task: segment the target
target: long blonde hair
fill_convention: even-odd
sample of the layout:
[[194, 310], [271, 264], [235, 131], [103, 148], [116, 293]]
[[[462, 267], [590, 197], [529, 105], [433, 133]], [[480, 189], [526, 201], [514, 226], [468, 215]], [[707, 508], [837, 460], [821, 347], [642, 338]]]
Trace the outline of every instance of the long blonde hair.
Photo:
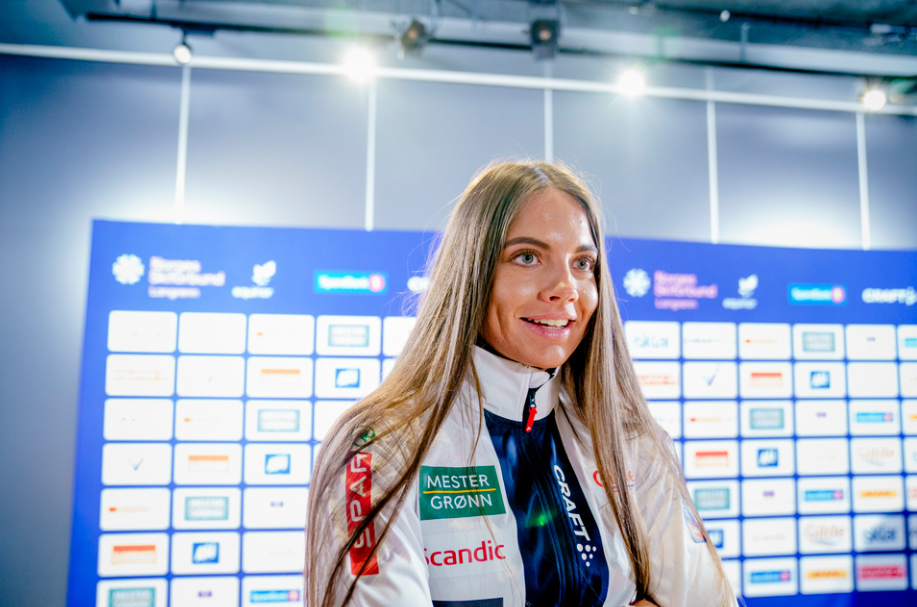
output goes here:
[[[492, 287], [495, 267], [502, 252], [510, 224], [524, 203], [536, 192], [554, 189], [568, 194], [583, 205], [598, 254], [595, 278], [599, 293], [598, 306], [581, 345], [561, 368], [560, 380], [568, 402], [567, 413], [579, 419], [591, 435], [598, 470], [632, 565], [638, 598], [651, 598], [656, 580], [652, 579], [647, 532], [627, 479], [625, 449], [637, 437], [649, 440], [657, 457], [681, 479], [680, 467], [660, 428], [650, 415], [629, 355], [606, 260], [601, 215], [588, 189], [568, 168], [544, 162], [508, 162], [489, 167], [474, 178], [455, 207], [437, 252], [416, 324], [392, 371], [379, 388], [346, 412], [335, 424], [316, 461], [310, 491], [306, 537], [306, 606], [325, 607], [346, 603], [353, 594], [359, 575], [349, 584], [342, 598], [338, 588], [344, 579], [347, 554], [368, 529], [375, 531], [373, 554], [386, 537], [391, 524], [373, 530], [370, 526], [382, 510], [397, 512], [403, 505], [410, 485], [457, 398], [461, 385], [473, 371], [472, 352], [480, 337]], [[388, 466], [385, 486], [373, 489], [372, 510], [350, 531], [335, 518], [338, 508], [330, 508], [347, 466], [354, 453], [370, 446], [387, 454], [372, 466]], [[707, 542], [721, 581], [722, 604], [727, 606], [728, 582], [711, 541]], [[679, 487], [696, 520], [700, 521], [683, 481]]]

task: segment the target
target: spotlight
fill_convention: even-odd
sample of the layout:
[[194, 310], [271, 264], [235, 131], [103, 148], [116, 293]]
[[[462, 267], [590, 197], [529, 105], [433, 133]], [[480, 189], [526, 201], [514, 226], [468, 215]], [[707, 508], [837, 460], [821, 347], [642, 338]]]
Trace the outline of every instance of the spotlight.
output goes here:
[[374, 55], [367, 49], [363, 47], [354, 47], [347, 51], [344, 57], [343, 64], [347, 75], [350, 79], [360, 83], [364, 83], [374, 78], [376, 74], [376, 64]]
[[397, 39], [398, 50], [399, 58], [403, 59], [407, 55], [419, 56], [423, 48], [431, 37], [424, 24], [414, 18], [408, 27]]
[[728, 22], [731, 16], [731, 15], [730, 11], [726, 10], [722, 10], [719, 16], [720, 21], [724, 23]]
[[640, 70], [634, 68], [623, 71], [618, 79], [617, 85], [621, 94], [633, 97], [640, 96], [645, 92], [646, 84], [644, 75]]
[[877, 111], [883, 108], [887, 102], [887, 96], [885, 92], [878, 88], [870, 88], [865, 91], [861, 99], [862, 104], [870, 111]]
[[175, 46], [172, 52], [174, 59], [178, 64], [183, 66], [188, 64], [192, 58], [192, 49], [187, 43], [184, 34], [180, 43]]
[[532, 22], [530, 31], [532, 48], [534, 56], [536, 60], [542, 60], [553, 59], [556, 53], [558, 46], [558, 41], [560, 30], [560, 24], [558, 20], [554, 19], [539, 19]]

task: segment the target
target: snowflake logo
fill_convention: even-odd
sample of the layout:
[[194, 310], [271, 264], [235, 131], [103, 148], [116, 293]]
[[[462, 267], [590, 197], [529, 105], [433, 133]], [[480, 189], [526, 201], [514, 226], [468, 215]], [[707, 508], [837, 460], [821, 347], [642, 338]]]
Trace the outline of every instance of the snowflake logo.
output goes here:
[[141, 260], [137, 256], [130, 254], [125, 254], [118, 257], [112, 266], [112, 272], [118, 282], [122, 284], [136, 284], [144, 274], [145, 268]]
[[626, 292], [633, 297], [642, 297], [648, 292], [651, 285], [651, 281], [647, 273], [641, 269], [631, 269], [626, 274], [623, 282]]

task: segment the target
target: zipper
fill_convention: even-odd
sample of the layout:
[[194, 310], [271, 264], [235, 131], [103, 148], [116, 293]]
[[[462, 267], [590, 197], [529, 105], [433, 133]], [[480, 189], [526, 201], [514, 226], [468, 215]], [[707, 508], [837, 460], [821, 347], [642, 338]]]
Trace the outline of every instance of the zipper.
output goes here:
[[529, 388], [527, 398], [523, 410], [523, 416], [526, 420], [525, 430], [526, 434], [531, 432], [537, 411], [536, 400], [536, 393], [539, 388]]

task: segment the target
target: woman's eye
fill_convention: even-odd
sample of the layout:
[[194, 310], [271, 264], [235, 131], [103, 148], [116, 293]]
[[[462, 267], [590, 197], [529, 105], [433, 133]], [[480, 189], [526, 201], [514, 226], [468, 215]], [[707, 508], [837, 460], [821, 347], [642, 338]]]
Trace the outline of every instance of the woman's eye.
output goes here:
[[595, 262], [591, 259], [587, 258], [583, 258], [576, 261], [574, 264], [577, 269], [590, 271], [594, 269], [594, 264]]
[[525, 252], [518, 254], [517, 259], [524, 265], [531, 265], [535, 263], [536, 259], [535, 255], [532, 253]]

